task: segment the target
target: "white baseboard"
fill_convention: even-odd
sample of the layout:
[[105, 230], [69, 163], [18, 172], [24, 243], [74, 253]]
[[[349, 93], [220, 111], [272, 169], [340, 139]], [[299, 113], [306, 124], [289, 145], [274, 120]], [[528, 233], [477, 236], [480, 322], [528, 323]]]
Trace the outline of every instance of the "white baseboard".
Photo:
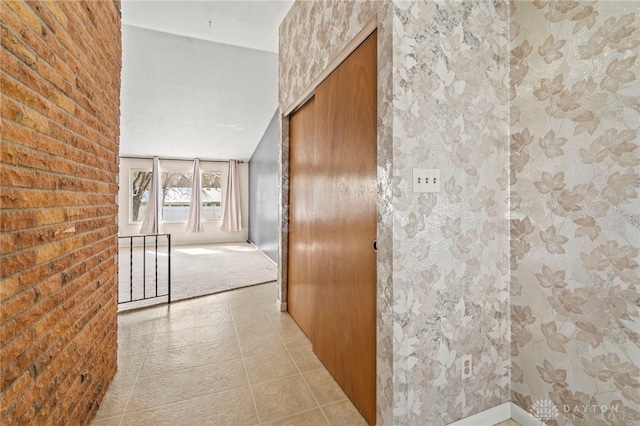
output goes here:
[[511, 402], [507, 402], [460, 420], [450, 424], [449, 426], [492, 426], [496, 424], [507, 420], [511, 418]]
[[248, 240], [247, 239], [247, 243], [248, 243], [254, 247], [257, 250], [267, 259], [276, 266], [278, 266], [277, 262], [272, 259], [263, 252], [257, 245], [252, 242]]
[[532, 417], [528, 412], [511, 402], [507, 402], [455, 422], [447, 426], [492, 426], [498, 423], [503, 422], [511, 418], [522, 426], [546, 426], [543, 422]]
[[543, 422], [532, 417], [530, 413], [513, 403], [509, 403], [511, 404], [511, 418], [523, 426], [542, 426], [546, 425]]
[[283, 302], [279, 299], [277, 299], [276, 303], [276, 307], [278, 308], [280, 312], [286, 312], [287, 310], [287, 302]]

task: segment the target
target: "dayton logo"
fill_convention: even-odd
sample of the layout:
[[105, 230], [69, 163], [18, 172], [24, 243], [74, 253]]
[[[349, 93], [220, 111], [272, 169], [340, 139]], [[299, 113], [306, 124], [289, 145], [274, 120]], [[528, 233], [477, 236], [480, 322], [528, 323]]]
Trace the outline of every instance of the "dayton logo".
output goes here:
[[557, 418], [560, 414], [558, 410], [551, 400], [539, 400], [534, 402], [534, 403], [529, 409], [531, 417], [537, 420], [543, 421], [548, 420], [553, 420]]

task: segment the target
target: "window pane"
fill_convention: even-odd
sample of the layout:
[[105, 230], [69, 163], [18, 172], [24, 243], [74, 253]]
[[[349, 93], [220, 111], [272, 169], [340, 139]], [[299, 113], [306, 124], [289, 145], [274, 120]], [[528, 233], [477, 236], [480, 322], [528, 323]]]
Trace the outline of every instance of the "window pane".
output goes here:
[[163, 221], [171, 222], [178, 221], [187, 221], [191, 196], [192, 177], [192, 173], [166, 172], [162, 172], [161, 176], [163, 191]]
[[[163, 222], [186, 222], [188, 218], [189, 206], [191, 198], [192, 173], [161, 171], [161, 178], [162, 192]], [[213, 221], [220, 220], [222, 214], [221, 207], [221, 172], [202, 172], [202, 218], [206, 221]], [[147, 206], [152, 173], [150, 170], [131, 169], [132, 199], [131, 222], [143, 222]]]
[[131, 170], [132, 194], [132, 209], [131, 222], [143, 221], [146, 210], [149, 194], [149, 190], [152, 174], [150, 170]]
[[203, 191], [202, 198], [202, 218], [206, 221], [211, 221], [220, 220], [222, 215], [221, 206], [221, 174], [218, 172], [204, 172], [202, 175], [202, 187]]

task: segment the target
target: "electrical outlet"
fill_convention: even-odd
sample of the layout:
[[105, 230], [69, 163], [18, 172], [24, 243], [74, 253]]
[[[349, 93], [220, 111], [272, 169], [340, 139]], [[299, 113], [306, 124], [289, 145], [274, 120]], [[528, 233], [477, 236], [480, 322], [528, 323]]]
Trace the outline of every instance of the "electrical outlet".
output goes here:
[[440, 192], [440, 169], [425, 169], [413, 168], [413, 193], [427, 193]]
[[462, 379], [466, 379], [472, 376], [473, 372], [472, 361], [472, 355], [468, 354], [461, 357], [461, 377]]

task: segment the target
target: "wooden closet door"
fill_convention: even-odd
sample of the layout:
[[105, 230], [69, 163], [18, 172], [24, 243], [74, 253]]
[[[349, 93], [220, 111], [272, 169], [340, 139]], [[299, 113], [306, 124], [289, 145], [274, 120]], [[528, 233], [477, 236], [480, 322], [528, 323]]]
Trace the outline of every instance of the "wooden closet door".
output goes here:
[[313, 97], [290, 117], [289, 126], [290, 149], [289, 156], [290, 169], [289, 216], [288, 287], [288, 311], [308, 337], [312, 338], [313, 290], [312, 286], [317, 274], [314, 261], [316, 257], [313, 230], [316, 219], [316, 214], [313, 196], [315, 166], [314, 153], [316, 144], [315, 140], [314, 99]]
[[376, 238], [377, 100], [377, 41], [374, 33], [317, 87], [313, 98], [290, 116], [290, 209], [288, 265], [288, 308], [291, 315], [310, 338], [315, 352], [370, 425], [376, 422], [376, 256], [372, 245]]
[[317, 87], [315, 94], [315, 138], [319, 148], [315, 151], [316, 163], [323, 166], [314, 177], [314, 201], [318, 214], [314, 230], [315, 240], [318, 247], [316, 260], [320, 265], [320, 284], [314, 289], [313, 336], [313, 349], [370, 425], [375, 424], [376, 408], [376, 255], [372, 246], [376, 236], [377, 100], [377, 48], [376, 33], [375, 32]]

